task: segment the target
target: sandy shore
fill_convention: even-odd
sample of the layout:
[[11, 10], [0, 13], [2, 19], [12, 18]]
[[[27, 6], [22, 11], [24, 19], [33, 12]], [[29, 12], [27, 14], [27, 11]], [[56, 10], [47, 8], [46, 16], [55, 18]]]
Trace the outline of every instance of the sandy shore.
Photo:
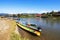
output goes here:
[[0, 40], [9, 40], [10, 33], [14, 31], [16, 27], [16, 22], [15, 21], [11, 19], [3, 18], [0, 17]]

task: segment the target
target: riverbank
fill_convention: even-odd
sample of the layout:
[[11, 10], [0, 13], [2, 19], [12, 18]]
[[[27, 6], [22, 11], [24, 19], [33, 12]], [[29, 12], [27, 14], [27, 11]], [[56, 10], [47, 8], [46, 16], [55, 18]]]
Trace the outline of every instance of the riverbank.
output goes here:
[[[10, 40], [10, 34], [15, 30], [16, 26], [16, 22], [14, 20], [5, 18], [3, 17], [4, 18], [0, 17], [0, 40]], [[12, 26], [12, 24], [13, 24], [13, 25]]]
[[[0, 40], [9, 40], [10, 38], [11, 31], [12, 33], [15, 29], [16, 24], [15, 21], [11, 20], [12, 19], [2, 18], [0, 16]], [[12, 26], [12, 24], [13, 24], [13, 25]]]
[[18, 27], [17, 29], [16, 22], [12, 19], [5, 18], [3, 17], [4, 18], [0, 17], [0, 40], [28, 40], [28, 39], [24, 37], [25, 38], [21, 38], [21, 36], [19, 32], [18, 31]]

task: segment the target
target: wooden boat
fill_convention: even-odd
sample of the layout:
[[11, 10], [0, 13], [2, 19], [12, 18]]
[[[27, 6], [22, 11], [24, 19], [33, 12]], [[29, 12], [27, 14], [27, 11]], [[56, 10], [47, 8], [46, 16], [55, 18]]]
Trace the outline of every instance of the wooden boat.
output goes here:
[[31, 27], [27, 27], [19, 23], [17, 23], [17, 26], [25, 30], [38, 36], [40, 36], [41, 33], [39, 33], [41, 32], [35, 29], [29, 28]]

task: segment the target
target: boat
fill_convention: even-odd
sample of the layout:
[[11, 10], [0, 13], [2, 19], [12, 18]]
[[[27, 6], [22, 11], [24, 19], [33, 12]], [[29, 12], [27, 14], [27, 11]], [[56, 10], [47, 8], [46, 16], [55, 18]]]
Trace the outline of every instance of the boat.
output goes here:
[[17, 26], [20, 28], [24, 29], [26, 31], [34, 34], [38, 36], [40, 36], [41, 32], [35, 29], [28, 27], [25, 26], [17, 22]]
[[13, 20], [21, 20], [18, 18], [13, 18]]

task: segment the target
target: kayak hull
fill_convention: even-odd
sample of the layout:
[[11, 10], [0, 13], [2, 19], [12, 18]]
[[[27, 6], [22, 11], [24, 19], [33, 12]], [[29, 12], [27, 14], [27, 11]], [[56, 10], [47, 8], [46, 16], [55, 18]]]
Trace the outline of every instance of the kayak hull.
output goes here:
[[17, 23], [17, 26], [22, 29], [26, 31], [34, 34], [38, 36], [40, 36], [40, 31], [27, 27], [19, 23]]

